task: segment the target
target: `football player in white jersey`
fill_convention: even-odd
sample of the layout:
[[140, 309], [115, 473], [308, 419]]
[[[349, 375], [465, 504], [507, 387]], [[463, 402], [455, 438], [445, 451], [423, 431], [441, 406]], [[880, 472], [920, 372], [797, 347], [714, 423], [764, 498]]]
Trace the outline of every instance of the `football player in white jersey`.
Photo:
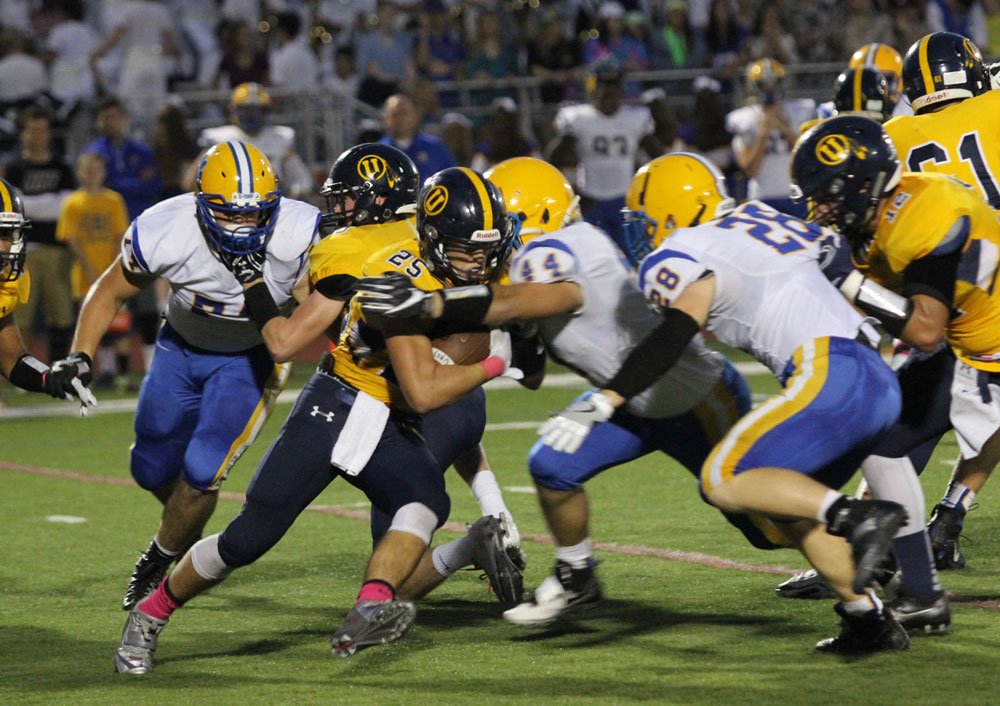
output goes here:
[[748, 179], [748, 198], [761, 200], [776, 209], [786, 213], [802, 215], [802, 209], [788, 197], [788, 173], [792, 148], [800, 132], [801, 124], [815, 117], [815, 102], [810, 99], [785, 99], [784, 94], [785, 68], [775, 59], [761, 59], [750, 64], [746, 70], [746, 83], [751, 103], [728, 114], [726, 120], [727, 128], [733, 136], [732, 144], [737, 163]]
[[255, 146], [231, 141], [210, 148], [199, 165], [196, 193], [181, 194], [145, 210], [123, 236], [121, 253], [89, 291], [80, 312], [69, 361], [89, 360], [121, 305], [160, 277], [169, 283], [171, 291], [153, 362], [142, 384], [135, 421], [135, 441], [131, 449], [130, 470], [137, 483], [165, 505], [156, 535], [135, 566], [122, 606], [127, 611], [158, 585], [170, 563], [199, 537], [216, 504], [219, 487], [235, 463], [258, 435], [287, 379], [289, 364], [277, 363], [248, 312], [249, 298], [224, 261], [249, 255], [262, 257], [265, 286], [279, 309], [287, 313], [294, 306], [293, 291], [308, 272], [308, 252], [317, 237], [320, 214], [316, 207], [281, 196], [270, 162]]
[[[851, 499], [835, 490], [850, 478], [872, 444], [892, 426], [900, 413], [900, 393], [896, 378], [877, 352], [878, 334], [829, 283], [818, 265], [823, 240], [836, 234], [777, 211], [753, 200], [717, 219], [702, 223], [695, 215], [706, 210], [702, 198], [673, 181], [672, 174], [691, 155], [673, 154], [655, 160], [636, 174], [637, 191], [630, 201], [629, 223], [639, 231], [635, 240], [658, 246], [639, 266], [639, 284], [648, 301], [661, 313], [660, 322], [632, 352], [608, 384], [554, 416], [543, 428], [545, 444], [577, 443], [674, 366], [691, 339], [704, 327], [722, 342], [751, 353], [780, 379], [785, 389], [742, 418], [713, 450], [701, 469], [702, 489], [710, 502], [726, 512], [747, 513], [773, 542], [799, 548], [836, 591], [842, 624], [840, 635], [817, 643], [818, 650], [847, 653], [906, 649], [907, 633], [869, 587], [875, 571], [907, 513], [895, 502]], [[716, 193], [724, 195], [724, 183], [716, 180]], [[673, 230], [678, 224], [701, 223]]]
[[[522, 157], [501, 162], [487, 176], [503, 190], [508, 209], [522, 218], [522, 238], [528, 241], [517, 253], [508, 273], [512, 285], [444, 290], [439, 295], [416, 292], [404, 283], [371, 278], [360, 281], [358, 299], [367, 310], [401, 316], [427, 315], [460, 325], [500, 325], [512, 321], [537, 321], [540, 336], [552, 356], [600, 387], [607, 384], [628, 353], [658, 321], [637, 287], [635, 273], [606, 234], [590, 224], [578, 222], [575, 194], [557, 169], [538, 159]], [[696, 475], [714, 444], [750, 406], [749, 388], [733, 366], [698, 340], [686, 348], [677, 368], [635, 399], [579, 448], [555, 449], [539, 444], [533, 448], [528, 462], [545, 519], [556, 540], [555, 572], [540, 585], [532, 599], [503, 613], [506, 621], [521, 625], [546, 625], [566, 611], [590, 608], [602, 599], [588, 526], [589, 512], [583, 483], [599, 473], [658, 450], [670, 455]], [[735, 523], [757, 547], [773, 546], [753, 525], [737, 517]], [[708, 204], [708, 218], [731, 206], [731, 200], [720, 198]]]
[[267, 156], [280, 182], [283, 193], [294, 198], [305, 198], [312, 190], [312, 177], [307, 166], [295, 150], [295, 130], [289, 126], [267, 124], [268, 116], [272, 103], [270, 95], [260, 84], [249, 82], [238, 85], [232, 92], [229, 107], [231, 124], [204, 129], [199, 137], [199, 146], [206, 149], [213, 145], [229, 141], [238, 141], [253, 144]]
[[560, 109], [555, 118], [556, 136], [545, 150], [546, 159], [567, 173], [576, 170], [575, 186], [581, 198], [581, 211], [584, 220], [600, 227], [617, 242], [621, 243], [621, 225], [619, 215], [640, 148], [652, 158], [664, 153], [665, 148], [655, 134], [655, 125], [649, 107], [624, 104], [624, 70], [616, 60], [608, 58], [599, 61], [591, 68], [586, 80], [587, 90], [592, 102], [566, 106]]

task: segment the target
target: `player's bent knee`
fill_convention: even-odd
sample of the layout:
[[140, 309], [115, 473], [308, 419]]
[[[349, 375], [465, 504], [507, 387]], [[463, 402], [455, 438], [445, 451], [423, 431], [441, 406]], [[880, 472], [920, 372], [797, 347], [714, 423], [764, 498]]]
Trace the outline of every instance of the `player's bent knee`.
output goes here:
[[529, 459], [529, 471], [536, 484], [548, 489], [564, 491], [575, 490], [583, 484], [577, 479], [575, 471], [577, 470], [573, 464], [567, 462], [566, 454], [560, 454], [545, 446], [533, 449]]
[[389, 530], [409, 533], [421, 539], [429, 545], [435, 531], [444, 521], [435, 510], [419, 502], [411, 502], [399, 508], [394, 515]]
[[195, 571], [205, 580], [216, 581], [225, 578], [233, 567], [229, 565], [223, 560], [219, 550], [219, 533], [198, 541], [191, 549], [192, 564]]

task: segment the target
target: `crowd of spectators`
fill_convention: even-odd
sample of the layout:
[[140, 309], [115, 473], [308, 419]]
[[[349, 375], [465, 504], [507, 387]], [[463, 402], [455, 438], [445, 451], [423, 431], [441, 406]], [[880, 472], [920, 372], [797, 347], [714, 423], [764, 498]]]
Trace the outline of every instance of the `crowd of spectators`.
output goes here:
[[[0, 0], [0, 172], [22, 189], [35, 209], [33, 275], [49, 269], [68, 270], [67, 246], [83, 234], [55, 237], [61, 202], [78, 185], [98, 195], [97, 187], [76, 181], [72, 166], [83, 152], [100, 156], [88, 171], [105, 174], [104, 186], [122, 195], [130, 218], [151, 203], [183, 191], [198, 155], [197, 136], [185, 126], [191, 112], [176, 94], [205, 89], [226, 92], [249, 81], [285, 92], [326, 90], [380, 109], [383, 121], [357, 121], [351, 139], [382, 139], [406, 148], [428, 174], [446, 162], [485, 168], [509, 156], [544, 153], [552, 120], [526, 133], [516, 92], [508, 79], [535, 78], [534, 100], [554, 111], [562, 103], [586, 100], [581, 81], [591, 63], [612, 56], [628, 71], [694, 69], [705, 75], [665, 83], [644, 94], [637, 83], [626, 86], [627, 100], [651, 107], [659, 140], [669, 148], [697, 150], [726, 165], [730, 137], [725, 130], [725, 114], [734, 107], [744, 66], [764, 56], [784, 62], [846, 62], [856, 47], [882, 41], [902, 51], [930, 31], [954, 31], [970, 37], [990, 56], [1000, 55], [1000, 0], [301, 0]], [[44, 287], [37, 297], [55, 355], [66, 346], [70, 323], [68, 289]], [[683, 89], [694, 109], [678, 110], [672, 96]], [[220, 101], [219, 123], [227, 121]]]

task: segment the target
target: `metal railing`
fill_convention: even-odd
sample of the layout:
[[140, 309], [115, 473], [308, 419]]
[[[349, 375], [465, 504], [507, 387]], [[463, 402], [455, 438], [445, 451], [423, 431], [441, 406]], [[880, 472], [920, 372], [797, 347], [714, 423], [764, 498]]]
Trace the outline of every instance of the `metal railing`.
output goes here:
[[[316, 174], [323, 173], [342, 151], [355, 142], [362, 119], [380, 120], [380, 110], [354, 98], [319, 87], [302, 92], [277, 87], [268, 89], [274, 102], [271, 123], [291, 126], [296, 130], [298, 152]], [[458, 96], [458, 106], [447, 110], [463, 114], [475, 124], [487, 118], [491, 110], [491, 98], [499, 94], [509, 95], [517, 103], [521, 128], [525, 135], [535, 135], [537, 126], [554, 115], [560, 104], [542, 103], [540, 89], [543, 82], [533, 76], [492, 80], [470, 79], [460, 81], [434, 83], [438, 95], [449, 92]], [[694, 103], [693, 80], [698, 77], [708, 75], [723, 79], [722, 75], [702, 69], [665, 70], [630, 73], [627, 80], [632, 93], [654, 87], [663, 87], [674, 109], [682, 114], [692, 110]], [[790, 65], [786, 67], [786, 93], [791, 97], [809, 97], [821, 102], [831, 99], [836, 76], [844, 69], [840, 63]], [[178, 91], [192, 111], [188, 127], [194, 132], [227, 122], [226, 109], [230, 94], [228, 90], [193, 89]], [[743, 103], [743, 81], [729, 80], [733, 108]], [[577, 86], [576, 94], [583, 100], [583, 91]]]

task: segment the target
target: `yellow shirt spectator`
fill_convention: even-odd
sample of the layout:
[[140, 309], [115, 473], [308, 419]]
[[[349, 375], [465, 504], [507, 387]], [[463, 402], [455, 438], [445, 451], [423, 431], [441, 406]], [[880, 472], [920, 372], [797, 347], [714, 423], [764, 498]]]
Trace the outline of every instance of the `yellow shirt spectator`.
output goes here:
[[74, 192], [63, 202], [56, 233], [57, 239], [68, 243], [75, 257], [71, 274], [74, 299], [82, 299], [91, 285], [113, 261], [117, 255], [121, 238], [129, 225], [126, 205], [122, 195], [105, 187], [92, 192], [82, 189]]

